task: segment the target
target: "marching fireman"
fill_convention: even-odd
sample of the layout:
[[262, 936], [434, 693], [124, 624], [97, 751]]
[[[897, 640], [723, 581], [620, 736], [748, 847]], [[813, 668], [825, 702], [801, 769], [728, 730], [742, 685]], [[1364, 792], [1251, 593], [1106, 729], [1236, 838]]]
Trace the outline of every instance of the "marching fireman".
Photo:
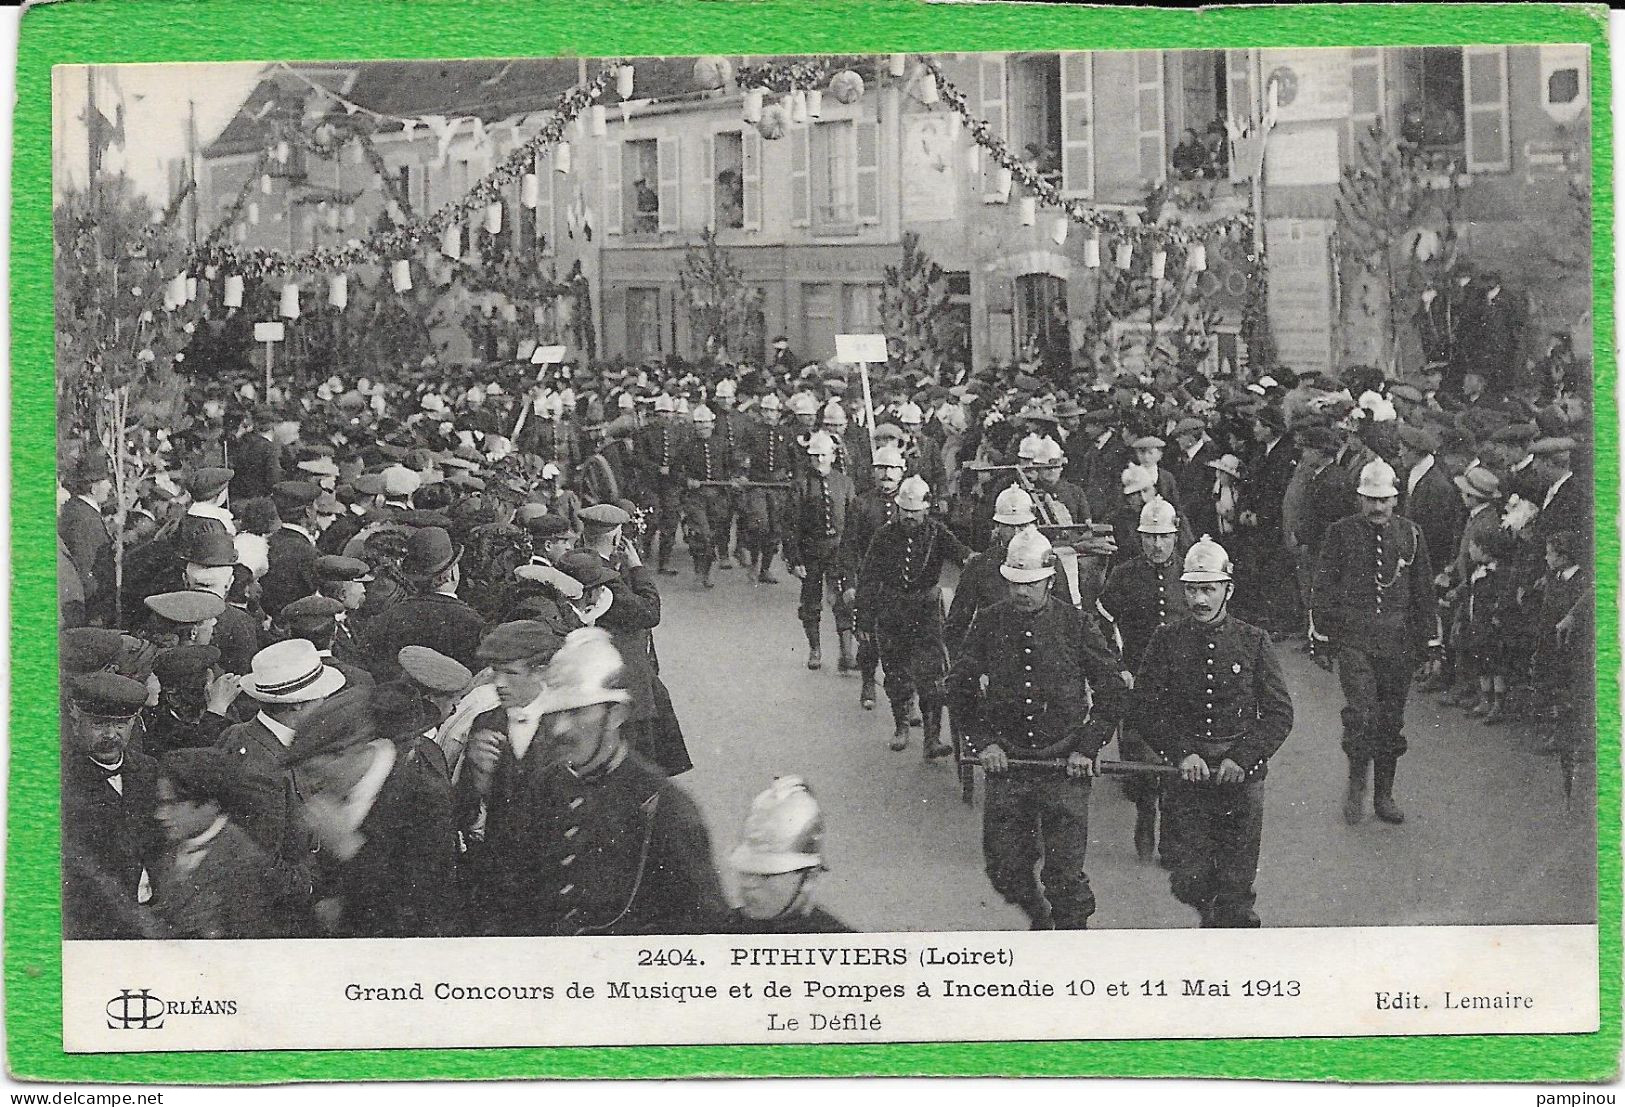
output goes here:
[[781, 403], [777, 395], [768, 392], [758, 404], [759, 421], [751, 426], [745, 436], [746, 474], [753, 485], [745, 494], [745, 520], [746, 544], [751, 552], [751, 568], [758, 583], [777, 584], [779, 579], [771, 572], [771, 565], [779, 550], [785, 528], [789, 499], [789, 490], [762, 486], [788, 482], [796, 468], [796, 443], [793, 429], [780, 424]]
[[714, 587], [710, 572], [716, 560], [727, 556], [728, 523], [730, 518], [732, 462], [722, 442], [715, 435], [716, 415], [702, 403], [692, 410], [693, 434], [684, 445], [680, 455], [680, 468], [685, 487], [683, 502], [683, 529], [699, 581], [707, 589]]
[[793, 481], [785, 519], [784, 552], [786, 563], [801, 582], [798, 616], [805, 630], [808, 647], [807, 669], [821, 668], [821, 610], [827, 584], [839, 639], [843, 670], [856, 665], [852, 612], [846, 601], [839, 554], [845, 529], [856, 498], [849, 478], [833, 468], [835, 450], [832, 438], [821, 432], [814, 432], [807, 441], [807, 470]]
[[877, 531], [862, 564], [857, 582], [855, 624], [860, 636], [874, 639], [884, 671], [884, 687], [896, 724], [890, 748], [897, 752], [907, 748], [911, 700], [917, 695], [924, 726], [923, 755], [929, 759], [951, 754], [954, 748], [940, 739], [945, 698], [946, 649], [944, 641], [944, 614], [940, 580], [945, 560], [963, 564], [971, 552], [945, 524], [928, 517], [931, 506], [929, 485], [916, 475], [903, 480], [896, 497], [898, 519]]
[[732, 917], [732, 933], [848, 933], [854, 929], [816, 905], [816, 887], [826, 867], [823, 860], [824, 816], [811, 790], [798, 776], [781, 776], [754, 798], [738, 844], [729, 859], [737, 879], [740, 905]]
[[678, 473], [679, 457], [684, 439], [683, 430], [677, 416], [675, 398], [663, 393], [654, 400], [655, 421], [638, 429], [634, 443], [646, 499], [645, 507], [651, 517], [653, 536], [649, 553], [654, 555], [658, 572], [664, 575], [675, 575], [676, 571], [668, 567], [676, 542], [676, 534], [682, 510], [683, 483]]
[[1442, 649], [1442, 632], [1430, 553], [1421, 530], [1412, 520], [1396, 514], [1398, 491], [1394, 469], [1380, 458], [1363, 466], [1358, 482], [1359, 512], [1332, 524], [1322, 545], [1312, 595], [1310, 634], [1316, 663], [1329, 670], [1335, 655], [1344, 698], [1342, 746], [1350, 764], [1343, 816], [1352, 825], [1364, 818], [1367, 775], [1371, 775], [1375, 815], [1383, 821], [1399, 825], [1405, 817], [1392, 796], [1397, 764], [1408, 747], [1403, 731], [1405, 706], [1413, 673], [1422, 661], [1435, 668]]
[[[900, 450], [894, 446], [882, 446], [874, 452], [872, 488], [868, 491], [858, 494], [843, 537], [843, 568], [847, 589], [846, 602], [849, 607], [855, 604], [858, 573], [873, 537], [881, 528], [895, 521], [897, 516], [896, 494], [903, 478], [904, 461]], [[857, 647], [857, 666], [861, 675], [860, 704], [866, 710], [873, 710], [876, 694], [876, 674], [879, 663], [878, 648], [872, 640], [863, 640]]]
[[[1115, 627], [1120, 640], [1124, 668], [1131, 673], [1136, 671], [1154, 632], [1187, 614], [1180, 577], [1181, 563], [1177, 548], [1177, 521], [1174, 506], [1159, 497], [1143, 507], [1138, 528], [1142, 556], [1112, 570], [1097, 605]], [[1149, 862], [1156, 852], [1161, 779], [1150, 774], [1137, 774], [1125, 780], [1126, 791], [1137, 807], [1134, 840], [1138, 857]], [[1146, 744], [1134, 727], [1126, 725], [1119, 737], [1119, 746], [1125, 760], [1148, 760]]]
[[1203, 927], [1252, 928], [1261, 925], [1254, 904], [1268, 758], [1279, 749], [1293, 726], [1293, 705], [1268, 634], [1228, 613], [1233, 590], [1231, 561], [1224, 549], [1205, 535], [1186, 553], [1181, 576], [1189, 615], [1154, 631], [1136, 673], [1129, 721], [1147, 744], [1180, 770], [1164, 795], [1164, 831], [1172, 858], [1171, 890], [1176, 899], [1198, 910]]
[[[1028, 915], [1033, 929], [1085, 929], [1096, 904], [1084, 869], [1090, 780], [1098, 771], [1098, 756], [1121, 716], [1127, 691], [1116, 660], [1091, 617], [1051, 593], [1057, 564], [1050, 542], [1034, 528], [1018, 532], [1009, 542], [1000, 572], [1008, 584], [1009, 599], [977, 613], [949, 680], [954, 714], [964, 728], [966, 745], [988, 773], [983, 838], [985, 865], [994, 890]], [[1041, 884], [1034, 866], [1042, 858]]]

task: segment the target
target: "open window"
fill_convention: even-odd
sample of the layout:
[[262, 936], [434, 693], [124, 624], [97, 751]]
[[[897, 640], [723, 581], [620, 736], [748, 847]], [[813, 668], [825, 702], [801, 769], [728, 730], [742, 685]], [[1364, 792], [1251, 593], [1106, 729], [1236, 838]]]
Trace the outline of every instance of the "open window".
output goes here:
[[713, 136], [711, 170], [712, 200], [711, 223], [718, 231], [741, 229], [745, 227], [745, 190], [743, 133], [736, 131], [718, 133]]
[[651, 138], [624, 142], [621, 148], [621, 197], [622, 223], [626, 233], [654, 235], [659, 232], [661, 219], [660, 172], [657, 139]]
[[1033, 54], [1011, 58], [1008, 66], [1011, 101], [1011, 125], [1010, 144], [1015, 155], [1032, 167], [1047, 182], [1058, 185], [1061, 181], [1063, 141], [1062, 129], [1063, 111], [1061, 56], [1056, 54]]
[[625, 290], [628, 359], [638, 361], [659, 356], [661, 352], [661, 302], [660, 289], [653, 287], [640, 288], [630, 287]]
[[1402, 97], [1400, 137], [1411, 148], [1441, 168], [1461, 166], [1470, 171], [1504, 171], [1510, 168], [1507, 47], [1499, 46], [1429, 47], [1406, 50], [1400, 83]]
[[[1231, 72], [1224, 50], [1191, 50], [1171, 54], [1168, 59], [1169, 68], [1176, 68], [1179, 75], [1178, 130], [1170, 160], [1170, 177], [1179, 180], [1222, 180], [1228, 177], [1228, 139], [1225, 122], [1231, 115]], [[1244, 116], [1248, 108], [1242, 104], [1241, 110]]]
[[1015, 280], [1015, 309], [1018, 337], [1022, 349], [1038, 355], [1059, 345], [1070, 343], [1069, 322], [1067, 316], [1067, 282], [1062, 278], [1043, 273], [1020, 275]]

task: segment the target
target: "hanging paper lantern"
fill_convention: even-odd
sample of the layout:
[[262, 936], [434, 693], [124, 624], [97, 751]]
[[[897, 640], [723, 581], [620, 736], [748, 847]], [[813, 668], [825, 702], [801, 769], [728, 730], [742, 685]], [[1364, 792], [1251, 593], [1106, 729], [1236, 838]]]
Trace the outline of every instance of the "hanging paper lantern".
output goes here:
[[184, 301], [189, 303], [196, 301], [198, 290], [198, 282], [196, 277], [190, 276], [184, 278]]
[[1020, 199], [1019, 211], [1021, 224], [1029, 227], [1035, 225], [1037, 212], [1037, 201], [1035, 197], [1025, 196]]
[[440, 252], [446, 257], [455, 259], [461, 257], [461, 226], [456, 223], [450, 223], [441, 231]]
[[539, 304], [533, 308], [532, 317], [533, 323], [538, 326], [544, 325], [546, 318], [546, 306]]
[[335, 309], [343, 310], [347, 307], [348, 293], [348, 279], [346, 274], [338, 274], [330, 277], [328, 288], [328, 304]]
[[919, 98], [921, 102], [928, 105], [938, 102], [938, 85], [934, 74], [927, 70], [922, 76], [920, 81]]
[[1097, 268], [1101, 265], [1100, 240], [1097, 233], [1086, 240], [1084, 246], [1084, 264], [1086, 268]]
[[1067, 240], [1071, 219], [1064, 215], [1056, 217], [1052, 225], [1051, 238], [1056, 246], [1062, 246]]
[[558, 173], [567, 175], [571, 172], [572, 164], [572, 148], [569, 142], [561, 142], [556, 147], [554, 153], [554, 168]]
[[273, 183], [270, 174], [262, 174], [260, 180], [260, 189], [263, 194], [271, 194], [273, 191]]
[[248, 223], [252, 225], [257, 225], [260, 221], [260, 210], [257, 202], [251, 201], [246, 205], [246, 211]]
[[617, 91], [620, 99], [625, 100], [629, 99], [633, 96], [635, 71], [633, 65], [627, 64], [619, 67], [617, 74]]
[[889, 62], [889, 72], [892, 77], [897, 78], [903, 77], [906, 71], [907, 59], [907, 54], [896, 53], [890, 55]]
[[342, 220], [342, 213], [340, 208], [336, 206], [329, 206], [326, 212], [328, 228], [334, 231], [340, 230]]
[[1120, 270], [1127, 270], [1131, 265], [1133, 253], [1133, 247], [1131, 243], [1124, 241], [1117, 246], [1115, 252], [1115, 266]]
[[829, 93], [841, 104], [850, 105], [862, 98], [865, 90], [864, 80], [860, 74], [849, 69], [836, 72], [829, 81]]
[[521, 195], [521, 203], [528, 209], [538, 208], [540, 187], [538, 176], [532, 172], [526, 172], [522, 178]]
[[217, 266], [211, 264], [205, 266], [203, 275], [206, 280], [214, 280], [218, 274], [218, 270]]
[[392, 264], [391, 273], [393, 290], [398, 293], [403, 293], [412, 290], [411, 269], [409, 259], [399, 259]]
[[756, 125], [757, 129], [763, 138], [769, 140], [776, 140], [783, 137], [789, 127], [789, 115], [781, 105], [776, 104], [764, 109], [760, 120]]
[[810, 89], [805, 93], [808, 116], [812, 119], [819, 119], [822, 115], [822, 90], [816, 89]]
[[703, 90], [711, 90], [723, 88], [733, 77], [733, 65], [728, 58], [720, 56], [707, 56], [696, 59], [693, 71], [693, 77], [696, 87]]
[[1158, 249], [1153, 252], [1151, 260], [1151, 277], [1155, 280], [1163, 279], [1166, 269], [1167, 254], [1165, 249]]
[[281, 291], [279, 314], [284, 318], [292, 320], [298, 318], [300, 314], [299, 299], [299, 288], [296, 282], [286, 282]]
[[1008, 201], [1013, 185], [1013, 175], [1012, 170], [1002, 165], [997, 172], [995, 191], [999, 202], [1004, 203]]
[[807, 124], [809, 117], [807, 100], [805, 92], [798, 89], [791, 94], [791, 107], [790, 116], [793, 123], [800, 125]]
[[485, 217], [485, 227], [488, 234], [495, 235], [501, 232], [503, 219], [503, 207], [500, 201], [490, 203], [487, 207]]
[[762, 120], [763, 111], [764, 91], [760, 88], [752, 88], [745, 91], [742, 102], [742, 117], [744, 122], [756, 124]]
[[1189, 249], [1186, 256], [1186, 269], [1191, 272], [1201, 272], [1207, 269], [1206, 247], [1204, 242], [1195, 242]]
[[352, 226], [356, 218], [356, 212], [353, 205], [345, 205], [343, 209], [343, 224], [346, 226]]
[[974, 142], [967, 147], [965, 155], [965, 163], [967, 172], [975, 176], [980, 176], [982, 169], [982, 148]]
[[591, 134], [595, 137], [603, 137], [607, 135], [607, 114], [604, 105], [594, 104], [590, 110]]

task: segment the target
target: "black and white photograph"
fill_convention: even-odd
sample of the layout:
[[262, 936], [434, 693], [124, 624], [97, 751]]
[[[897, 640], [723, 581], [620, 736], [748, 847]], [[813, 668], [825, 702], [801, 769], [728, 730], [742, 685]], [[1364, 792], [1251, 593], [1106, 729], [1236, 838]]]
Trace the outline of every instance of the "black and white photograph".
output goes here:
[[1292, 928], [1586, 926], [1597, 923], [1589, 51], [1582, 45], [1473, 46], [58, 66], [53, 72], [64, 940], [431, 939]]

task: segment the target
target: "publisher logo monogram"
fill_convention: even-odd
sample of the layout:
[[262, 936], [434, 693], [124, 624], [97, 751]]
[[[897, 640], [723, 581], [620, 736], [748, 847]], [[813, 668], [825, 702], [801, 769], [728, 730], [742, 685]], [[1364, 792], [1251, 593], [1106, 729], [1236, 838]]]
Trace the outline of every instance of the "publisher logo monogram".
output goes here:
[[144, 988], [137, 991], [124, 989], [107, 1003], [108, 1028], [117, 1029], [161, 1029], [164, 1024], [165, 1007], [163, 1001], [151, 993], [149, 989]]

